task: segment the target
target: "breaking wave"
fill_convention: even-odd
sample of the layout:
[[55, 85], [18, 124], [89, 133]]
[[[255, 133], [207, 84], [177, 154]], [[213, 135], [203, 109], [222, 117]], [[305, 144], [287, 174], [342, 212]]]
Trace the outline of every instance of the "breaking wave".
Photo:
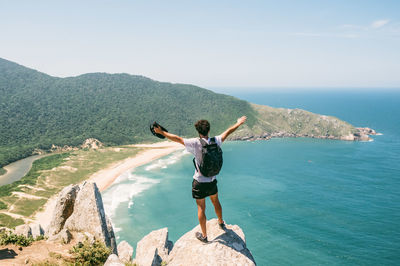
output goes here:
[[183, 152], [178, 152], [174, 153], [170, 156], [164, 159], [159, 159], [145, 167], [145, 170], [148, 171], [158, 169], [163, 169], [169, 167], [167, 166], [175, 163], [181, 159], [184, 155], [188, 154], [188, 152], [186, 151], [181, 151]]
[[157, 180], [134, 174], [136, 173], [126, 172], [117, 178], [114, 184], [103, 193], [103, 201], [105, 210], [108, 215], [113, 219], [115, 215], [116, 210], [120, 204], [124, 203], [128, 203], [128, 207], [131, 207], [133, 203], [132, 199], [135, 196], [150, 188], [152, 186], [160, 182], [161, 181]]

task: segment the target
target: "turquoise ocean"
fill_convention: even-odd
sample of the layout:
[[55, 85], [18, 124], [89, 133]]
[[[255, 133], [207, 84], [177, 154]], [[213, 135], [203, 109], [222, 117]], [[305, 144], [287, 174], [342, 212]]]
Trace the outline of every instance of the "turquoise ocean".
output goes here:
[[[373, 136], [373, 142], [353, 142], [299, 138], [287, 138], [248, 142], [227, 142], [223, 144], [224, 166], [218, 178], [219, 193], [225, 221], [229, 224], [238, 224], [245, 232], [247, 244], [258, 265], [400, 265], [400, 92], [381, 91], [333, 92], [303, 92], [229, 93], [239, 98], [275, 107], [300, 108], [316, 113], [335, 116], [356, 126], [371, 127], [383, 135]], [[118, 241], [126, 240], [133, 246], [150, 231], [165, 227], [169, 228], [169, 238], [174, 241], [198, 224], [195, 201], [191, 198], [191, 186], [193, 171], [192, 155], [180, 151], [121, 175], [113, 185], [102, 194], [107, 213], [112, 217]], [[207, 199], [207, 219], [214, 218], [215, 214], [211, 202]], [[168, 128], [172, 133], [174, 128]]]

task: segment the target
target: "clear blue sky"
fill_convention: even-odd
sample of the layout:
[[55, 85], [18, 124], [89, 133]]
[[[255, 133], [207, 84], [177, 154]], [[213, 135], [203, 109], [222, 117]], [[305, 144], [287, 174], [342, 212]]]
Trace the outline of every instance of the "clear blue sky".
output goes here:
[[90, 72], [126, 73], [142, 75], [162, 81], [196, 84], [205, 87], [316, 88], [372, 88], [400, 88], [400, 1], [368, 0], [303, 1], [299, 0], [287, 1], [130, 1], [111, 0], [107, 1], [32, 1], [0, 0], [0, 57], [7, 59], [55, 76], [74, 76]]

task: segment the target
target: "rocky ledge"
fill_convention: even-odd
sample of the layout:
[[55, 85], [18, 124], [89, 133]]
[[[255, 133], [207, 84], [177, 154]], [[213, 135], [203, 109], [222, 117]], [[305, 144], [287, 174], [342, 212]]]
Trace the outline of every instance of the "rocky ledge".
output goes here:
[[[168, 229], [164, 228], [151, 232], [137, 243], [135, 260], [132, 258], [133, 248], [127, 241], [121, 241], [117, 247], [113, 227], [110, 220], [105, 213], [101, 195], [95, 183], [85, 182], [79, 185], [70, 185], [66, 187], [59, 193], [56, 204], [49, 226], [44, 231], [39, 224], [22, 225], [11, 231], [17, 234], [36, 237], [45, 233], [49, 242], [68, 244], [73, 238], [75, 243], [87, 240], [91, 242], [98, 240], [110, 248], [112, 253], [104, 265], [110, 266], [125, 265], [131, 263], [139, 266], [172, 265], [255, 265], [255, 261], [250, 251], [246, 246], [245, 236], [241, 228], [237, 225], [227, 225], [225, 230], [220, 229], [215, 218], [207, 222], [207, 228], [209, 243], [205, 244], [196, 239], [195, 232], [200, 232], [199, 225], [185, 234], [174, 244], [168, 239]], [[11, 230], [6, 228], [0, 228], [0, 231]]]
[[168, 240], [168, 229], [165, 228], [153, 231], [137, 243], [136, 254], [136, 258], [128, 261], [126, 256], [122, 257], [123, 250], [119, 245], [124, 245], [126, 250], [130, 250], [132, 255], [133, 249], [124, 241], [118, 245], [118, 251], [119, 257], [115, 255], [111, 255], [105, 264], [106, 266], [117, 265], [123, 266], [125, 263], [130, 262], [139, 266], [147, 266], [166, 265], [170, 266], [191, 265], [240, 265], [247, 266], [256, 265], [255, 261], [250, 251], [246, 246], [245, 236], [241, 228], [237, 225], [227, 225], [225, 230], [220, 229], [216, 218], [207, 222], [208, 243], [201, 242], [195, 238], [195, 233], [200, 231], [200, 227], [197, 226], [185, 234], [174, 244]]

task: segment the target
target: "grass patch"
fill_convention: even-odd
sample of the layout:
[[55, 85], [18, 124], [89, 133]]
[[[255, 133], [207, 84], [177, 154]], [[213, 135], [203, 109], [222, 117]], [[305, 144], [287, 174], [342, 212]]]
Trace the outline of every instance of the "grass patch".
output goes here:
[[6, 174], [7, 172], [4, 168], [0, 167], [0, 176]]
[[47, 199], [21, 199], [16, 203], [18, 204], [15, 204], [13, 212], [24, 216], [28, 217], [35, 213], [37, 210], [47, 202]]
[[31, 195], [38, 196], [48, 198], [49, 198], [57, 192], [60, 190], [57, 188], [47, 188], [47, 186], [45, 190], [40, 190], [36, 191]]
[[[88, 178], [94, 173], [109, 166], [114, 163], [136, 155], [141, 149], [134, 147], [108, 147], [97, 150], [80, 150], [67, 153], [51, 155], [34, 161], [32, 168], [26, 176], [19, 181], [12, 183], [10, 187], [0, 186], [0, 202], [4, 202], [9, 208], [13, 205], [12, 213], [16, 213], [27, 217], [32, 216], [35, 212], [39, 211], [50, 197], [56, 194], [63, 189], [67, 185], [80, 183]], [[44, 198], [42, 199], [30, 199], [10, 194], [14, 191], [17, 191], [36, 196]], [[4, 220], [0, 215], [0, 224], [10, 224], [14, 225], [16, 221], [9, 223], [9, 216]], [[19, 186], [21, 185], [29, 185], [27, 186]]]
[[19, 225], [24, 224], [24, 221], [21, 219], [16, 219], [8, 215], [1, 213], [0, 214], [0, 227], [4, 227], [13, 228]]
[[8, 205], [1, 201], [0, 202], [0, 210], [3, 209], [7, 209], [8, 207]]
[[9, 206], [13, 205], [14, 203], [18, 201], [19, 197], [15, 195], [11, 195], [13, 196], [1, 197], [1, 201], [2, 201], [8, 205]]

